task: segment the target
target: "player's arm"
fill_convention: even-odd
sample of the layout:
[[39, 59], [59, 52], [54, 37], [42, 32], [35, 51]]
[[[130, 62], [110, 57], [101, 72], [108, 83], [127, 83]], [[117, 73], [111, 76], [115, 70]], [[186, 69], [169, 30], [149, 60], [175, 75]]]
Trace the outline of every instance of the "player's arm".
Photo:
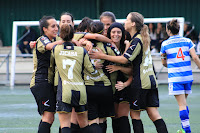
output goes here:
[[194, 48], [191, 48], [189, 52], [190, 52], [190, 56], [191, 55], [194, 62], [195, 62], [199, 69], [200, 69], [200, 61], [198, 55], [196, 53]]
[[97, 47], [98, 51], [92, 51], [92, 53], [90, 53], [90, 57], [94, 59], [102, 59], [107, 60], [112, 62], [121, 63], [119, 64], [124, 64], [128, 63], [128, 59], [123, 56], [113, 56], [104, 54], [101, 49], [98, 48]]
[[88, 39], [92, 39], [102, 42], [112, 43], [112, 40], [100, 34], [96, 34], [89, 33], [85, 34], [84, 38]]
[[115, 84], [116, 89], [119, 91], [123, 90], [124, 88], [130, 85], [133, 79], [132, 75], [131, 77], [130, 75], [128, 79], [126, 82], [118, 81], [117, 80], [117, 84]]
[[91, 73], [95, 71], [96, 70], [94, 65], [92, 64], [88, 54], [86, 50], [83, 48], [84, 50], [84, 67], [87, 71]]
[[45, 47], [46, 50], [52, 50], [53, 47], [58, 44], [59, 45], [61, 45], [65, 42], [61, 40], [58, 41], [52, 42], [47, 44]]
[[130, 67], [126, 67], [114, 65], [110, 65], [106, 66], [107, 71], [110, 73], [114, 72], [119, 70], [120, 71], [126, 74], [128, 74], [132, 73], [132, 68]]
[[88, 39], [82, 39], [84, 38], [80, 39], [79, 41], [82, 46], [87, 46], [85, 47], [88, 52], [90, 53], [92, 50], [93, 46], [92, 42], [87, 40]]
[[74, 39], [72, 39], [72, 43], [76, 45], [77, 46], [81, 46], [81, 43], [78, 41]]
[[163, 66], [167, 67], [167, 59], [166, 54], [161, 54], [161, 58]]

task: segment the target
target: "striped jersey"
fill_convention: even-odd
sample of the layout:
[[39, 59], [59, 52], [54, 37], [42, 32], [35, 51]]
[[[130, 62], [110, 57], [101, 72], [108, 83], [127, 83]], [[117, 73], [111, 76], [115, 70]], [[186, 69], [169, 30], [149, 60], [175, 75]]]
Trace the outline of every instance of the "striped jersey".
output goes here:
[[168, 82], [179, 83], [183, 83], [192, 82], [193, 80], [192, 70], [191, 65], [191, 60], [189, 51], [195, 46], [191, 40], [187, 38], [181, 37], [178, 35], [174, 35], [176, 36], [172, 36], [168, 39], [162, 43], [161, 50], [161, 54], [166, 54], [167, 56], [168, 77]]

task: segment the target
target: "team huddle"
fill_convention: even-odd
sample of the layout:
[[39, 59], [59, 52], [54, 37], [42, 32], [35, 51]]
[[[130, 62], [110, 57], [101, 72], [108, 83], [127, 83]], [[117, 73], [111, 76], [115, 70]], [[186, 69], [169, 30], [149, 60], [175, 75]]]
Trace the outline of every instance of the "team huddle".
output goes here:
[[[148, 27], [144, 23], [144, 17], [139, 12], [133, 12], [129, 13], [124, 26], [115, 21], [115, 15], [111, 12], [103, 12], [100, 17], [100, 21], [94, 21], [87, 17], [83, 18], [75, 32], [74, 27], [73, 16], [66, 12], [61, 14], [60, 21], [58, 26], [55, 18], [51, 16], [45, 16], [40, 19], [40, 29], [41, 35], [35, 42], [31, 42], [30, 45], [33, 49], [33, 53], [34, 71], [30, 85], [31, 91], [35, 99], [38, 106], [38, 112], [42, 117], [38, 129], [38, 133], [49, 133], [54, 120], [54, 113], [58, 113], [60, 124], [59, 133], [106, 133], [107, 127], [106, 118], [111, 116], [113, 133], [131, 133], [131, 128], [128, 117], [129, 113], [132, 120], [133, 130], [136, 133], [144, 133], [143, 125], [140, 116], [141, 111], [145, 110], [155, 126], [158, 133], [168, 133], [166, 125], [158, 111], [159, 103], [158, 86], [155, 74], [153, 70], [152, 61], [150, 50], [150, 40]], [[173, 78], [169, 85], [169, 94], [175, 96], [179, 105], [180, 115], [182, 127], [178, 132], [183, 133], [191, 133], [189, 122], [189, 109], [186, 103], [187, 95], [191, 93], [192, 78], [190, 59], [190, 54], [200, 69], [200, 62], [194, 50], [194, 44], [188, 39], [184, 39], [178, 35], [179, 27], [177, 20], [171, 20], [167, 25], [167, 31], [170, 38], [164, 42], [161, 48], [162, 62], [169, 70], [169, 79]], [[175, 38], [185, 40], [176, 42], [172, 45]], [[185, 76], [181, 80], [180, 76]], [[176, 58], [175, 52], [178, 53]], [[180, 69], [181, 65], [185, 66]], [[188, 80], [184, 80], [186, 76]]]

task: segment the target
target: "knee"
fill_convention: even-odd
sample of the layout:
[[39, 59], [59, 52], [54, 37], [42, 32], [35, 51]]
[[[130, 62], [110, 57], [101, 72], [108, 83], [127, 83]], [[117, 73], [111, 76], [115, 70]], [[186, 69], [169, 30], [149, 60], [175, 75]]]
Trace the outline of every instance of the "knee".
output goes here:
[[42, 121], [45, 122], [52, 124], [54, 121], [54, 113], [52, 112], [45, 112], [42, 117]]
[[153, 121], [155, 121], [159, 119], [161, 119], [161, 117], [159, 113], [160, 112], [155, 111], [157, 112], [148, 112], [148, 114], [149, 118]]

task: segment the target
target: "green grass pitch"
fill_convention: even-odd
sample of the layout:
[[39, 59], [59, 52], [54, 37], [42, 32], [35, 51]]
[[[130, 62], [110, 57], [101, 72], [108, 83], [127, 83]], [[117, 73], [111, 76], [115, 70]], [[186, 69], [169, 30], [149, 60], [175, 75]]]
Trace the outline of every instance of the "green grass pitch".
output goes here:
[[[37, 112], [37, 107], [33, 96], [32, 95], [28, 86], [17, 86], [12, 90], [8, 87], [0, 86], [0, 133], [36, 133], [39, 122], [41, 118]], [[159, 85], [159, 92], [160, 104], [159, 111], [161, 115], [165, 121], [167, 125], [169, 133], [176, 133], [177, 130], [181, 128], [180, 120], [179, 117], [178, 106], [175, 100], [174, 96], [169, 96], [168, 93], [167, 85]], [[193, 85], [192, 88], [193, 93], [189, 96], [187, 101], [189, 106], [190, 112], [190, 119], [191, 129], [193, 133], [199, 133], [200, 117], [199, 113], [200, 109], [200, 85]], [[145, 111], [143, 111], [141, 116], [144, 126], [145, 133], [157, 133], [154, 125], [148, 117]], [[56, 115], [55, 121], [52, 126], [51, 131], [53, 133], [58, 133], [59, 123], [57, 113]], [[108, 117], [108, 128], [107, 133], [112, 133], [111, 123], [111, 119]]]

